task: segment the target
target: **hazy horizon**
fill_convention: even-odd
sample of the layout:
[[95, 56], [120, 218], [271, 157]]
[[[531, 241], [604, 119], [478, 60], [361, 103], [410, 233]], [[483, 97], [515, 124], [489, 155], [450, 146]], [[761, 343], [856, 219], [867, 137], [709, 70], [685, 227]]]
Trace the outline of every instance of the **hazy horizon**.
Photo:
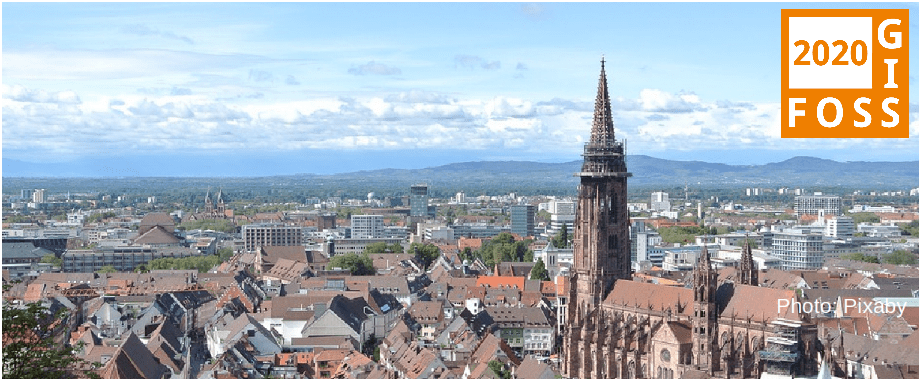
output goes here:
[[[578, 159], [589, 134], [601, 56], [605, 56], [617, 138], [627, 142], [628, 152], [665, 159], [760, 165], [802, 155], [841, 161], [919, 161], [919, 109], [915, 76], [910, 76], [910, 139], [780, 139], [779, 119], [779, 16], [782, 8], [806, 8], [814, 4], [746, 3], [23, 3], [3, 3], [3, 157], [13, 170], [56, 166], [63, 172], [150, 173], [197, 176], [207, 172], [244, 176], [304, 173], [337, 173], [388, 168], [419, 168], [464, 161], [507, 161], [566, 162]], [[884, 3], [819, 3], [820, 8], [890, 8]], [[912, 3], [895, 3], [895, 7], [916, 8]]]

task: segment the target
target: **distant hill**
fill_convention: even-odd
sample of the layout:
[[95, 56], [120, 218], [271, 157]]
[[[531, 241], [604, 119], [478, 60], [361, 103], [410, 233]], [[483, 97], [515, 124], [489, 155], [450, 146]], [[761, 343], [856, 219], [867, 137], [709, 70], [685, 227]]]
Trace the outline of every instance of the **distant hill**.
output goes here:
[[[816, 186], [864, 186], [904, 187], [919, 186], [919, 162], [840, 162], [810, 157], [795, 157], [784, 161], [762, 165], [732, 165], [695, 161], [676, 161], [656, 158], [643, 155], [628, 156], [627, 165], [633, 176], [628, 183], [635, 185], [681, 185], [685, 183], [715, 186], [789, 185]], [[578, 179], [572, 174], [580, 170], [581, 161], [561, 163], [549, 163], [502, 161], [457, 163], [416, 170], [377, 170], [331, 175], [326, 177], [339, 179], [351, 177], [376, 178], [388, 180], [405, 180], [449, 182], [462, 181], [477, 183], [500, 181], [543, 183], [551, 188], [559, 184], [570, 186], [576, 185]]]
[[[56, 170], [50, 165], [31, 164], [3, 159], [4, 185], [8, 188], [64, 188], [68, 190], [80, 190], [84, 185], [96, 190], [106, 187], [129, 189], [154, 185], [166, 188], [183, 188], [221, 186], [225, 189], [234, 188], [284, 187], [310, 191], [317, 188], [326, 191], [344, 190], [353, 193], [376, 191], [380, 193], [405, 193], [412, 184], [425, 183], [437, 191], [448, 194], [452, 191], [464, 191], [468, 194], [519, 192], [566, 195], [574, 194], [579, 179], [572, 175], [580, 170], [581, 161], [550, 163], [506, 161], [461, 162], [419, 169], [382, 169], [325, 175], [307, 174], [254, 177], [159, 177], [153, 182], [130, 172], [114, 172], [111, 179], [100, 181], [85, 174], [72, 174], [64, 168]], [[758, 165], [733, 165], [695, 161], [675, 161], [633, 154], [627, 158], [627, 168], [634, 174], [629, 180], [629, 187], [667, 187], [688, 185], [719, 188], [796, 186], [809, 187], [839, 187], [869, 189], [905, 189], [919, 187], [919, 162], [840, 162], [810, 157], [796, 157], [780, 162]], [[72, 177], [64, 183], [61, 179], [66, 177]]]

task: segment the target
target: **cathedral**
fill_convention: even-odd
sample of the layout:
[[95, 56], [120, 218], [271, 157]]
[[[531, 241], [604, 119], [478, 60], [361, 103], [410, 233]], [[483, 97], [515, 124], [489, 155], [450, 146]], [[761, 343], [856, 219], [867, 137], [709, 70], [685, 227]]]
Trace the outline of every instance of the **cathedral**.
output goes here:
[[188, 214], [183, 218], [183, 222], [205, 220], [230, 219], [233, 217], [233, 211], [227, 209], [227, 208], [222, 195], [222, 191], [217, 191], [216, 200], [213, 200], [210, 195], [210, 191], [209, 189], [204, 198], [205, 207], [203, 212], [196, 210], [196, 212]]
[[568, 378], [760, 378], [763, 373], [785, 376], [814, 375], [817, 371], [817, 329], [807, 314], [795, 313], [790, 307], [779, 310], [778, 300], [799, 299], [794, 291], [758, 287], [758, 273], [750, 245], [745, 244], [736, 280], [719, 282], [717, 272], [712, 266], [707, 249], [703, 248], [693, 273], [691, 287], [677, 287], [632, 281], [627, 198], [627, 180], [633, 175], [627, 171], [624, 143], [616, 140], [604, 62], [602, 60], [590, 138], [583, 150], [584, 163], [576, 176], [580, 177], [573, 244], [574, 258], [570, 279], [567, 321], [561, 354], [563, 374]]

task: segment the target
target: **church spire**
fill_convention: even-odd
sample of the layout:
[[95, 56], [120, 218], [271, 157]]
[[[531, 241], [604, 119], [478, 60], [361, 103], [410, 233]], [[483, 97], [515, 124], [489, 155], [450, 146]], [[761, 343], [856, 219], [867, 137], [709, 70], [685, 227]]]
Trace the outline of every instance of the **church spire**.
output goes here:
[[605, 70], [605, 58], [601, 58], [601, 69], [595, 105], [591, 135], [591, 144], [609, 145], [615, 142], [614, 127], [611, 111], [611, 107], [606, 75]]
[[738, 275], [740, 284], [755, 286], [758, 286], [758, 271], [752, 255], [752, 247], [748, 236], [743, 246], [741, 260]]

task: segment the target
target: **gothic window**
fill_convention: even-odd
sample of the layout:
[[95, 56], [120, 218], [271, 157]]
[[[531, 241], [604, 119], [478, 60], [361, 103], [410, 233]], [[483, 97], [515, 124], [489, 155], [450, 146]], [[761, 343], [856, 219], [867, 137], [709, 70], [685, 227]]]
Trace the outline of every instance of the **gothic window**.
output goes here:
[[670, 360], [670, 353], [668, 349], [663, 349], [660, 354], [660, 357], [663, 362], [669, 362]]
[[729, 335], [727, 332], [723, 332], [721, 336], [722, 344], [722, 346], [726, 346], [729, 341]]

